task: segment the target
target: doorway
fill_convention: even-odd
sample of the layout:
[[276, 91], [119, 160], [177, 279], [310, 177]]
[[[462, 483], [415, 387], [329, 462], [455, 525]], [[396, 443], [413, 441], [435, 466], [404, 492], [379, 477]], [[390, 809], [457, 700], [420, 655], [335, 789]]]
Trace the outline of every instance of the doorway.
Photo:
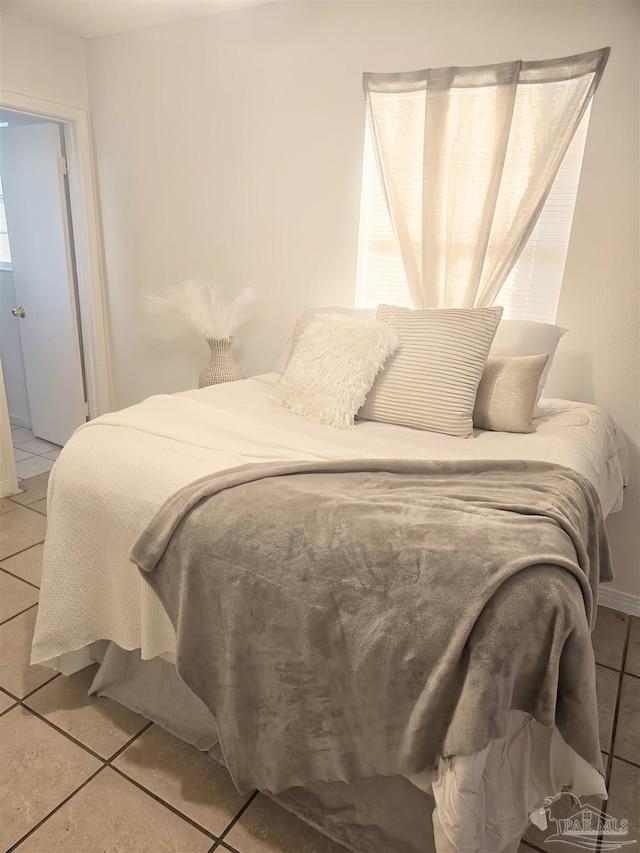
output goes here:
[[51, 467], [61, 447], [88, 416], [76, 268], [63, 128], [60, 123], [9, 110], [0, 110], [0, 176], [4, 214], [1, 224], [3, 241], [0, 276], [0, 354], [2, 358], [17, 474], [20, 479], [43, 473]]
[[[4, 177], [4, 199], [7, 210], [7, 224], [0, 220], [0, 244], [14, 242], [9, 261], [0, 265], [0, 354], [8, 395], [0, 382], [0, 497], [19, 491], [15, 470], [21, 479], [35, 474], [35, 468], [51, 467], [58, 450], [78, 425], [111, 409], [112, 398], [104, 269], [87, 111], [4, 91], [0, 93], [0, 178]], [[49, 206], [47, 216], [38, 194], [33, 163], [38, 151], [48, 158]], [[26, 181], [31, 181], [31, 199], [17, 187]], [[57, 202], [57, 219], [51, 212], [51, 199]], [[37, 274], [46, 282], [36, 287]], [[39, 227], [35, 240], [30, 232]], [[12, 444], [17, 447], [15, 463]]]

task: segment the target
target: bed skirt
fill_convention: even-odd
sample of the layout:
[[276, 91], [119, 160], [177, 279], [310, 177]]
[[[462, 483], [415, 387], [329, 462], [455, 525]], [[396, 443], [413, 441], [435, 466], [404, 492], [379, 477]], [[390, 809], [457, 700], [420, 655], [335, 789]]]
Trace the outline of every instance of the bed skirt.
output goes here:
[[[531, 819], [543, 830], [546, 826], [545, 811], [539, 811], [546, 798], [567, 789], [578, 795], [595, 794], [607, 798], [603, 778], [565, 743], [557, 729], [546, 729], [521, 712], [512, 711], [506, 737], [492, 742], [483, 753], [456, 759], [440, 759], [440, 767], [409, 780], [400, 776], [363, 779], [350, 783], [317, 783], [306, 788], [292, 788], [271, 798], [322, 833], [354, 853], [517, 853], [521, 836]], [[48, 662], [67, 676], [92, 663], [100, 664], [89, 692], [110, 698], [151, 721], [224, 765], [214, 720], [205, 705], [180, 679], [173, 663], [160, 657], [142, 660], [139, 650], [125, 651], [113, 642], [101, 641]]]
[[[309, 788], [292, 788], [272, 799], [321, 832], [355, 853], [435, 853], [432, 820], [434, 799], [401, 776], [361, 780], [356, 783], [321, 783]], [[213, 718], [203, 703], [180, 679], [172, 663], [159, 657], [148, 660], [141, 660], [139, 651], [126, 652], [115, 644], [104, 641], [90, 646], [91, 659], [100, 664], [89, 692], [108, 697], [151, 720], [180, 739], [207, 753], [218, 762], [224, 763]]]

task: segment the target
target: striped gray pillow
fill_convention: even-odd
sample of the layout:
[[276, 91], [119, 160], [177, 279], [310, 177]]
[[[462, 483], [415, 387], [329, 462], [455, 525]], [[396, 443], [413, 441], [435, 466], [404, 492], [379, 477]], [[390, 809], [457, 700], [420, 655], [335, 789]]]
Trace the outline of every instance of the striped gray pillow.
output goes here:
[[473, 436], [473, 413], [477, 390], [492, 342], [502, 314], [502, 307], [470, 309], [438, 309], [414, 310], [386, 305], [379, 305], [375, 319], [392, 325], [400, 337], [400, 345], [395, 354], [389, 358], [370, 391], [358, 415], [362, 419], [398, 424], [419, 429], [465, 438]]

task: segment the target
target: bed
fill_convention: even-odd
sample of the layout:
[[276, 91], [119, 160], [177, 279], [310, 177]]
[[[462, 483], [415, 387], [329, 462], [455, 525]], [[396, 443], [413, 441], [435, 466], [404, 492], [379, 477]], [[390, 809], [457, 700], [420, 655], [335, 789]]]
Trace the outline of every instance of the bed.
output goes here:
[[[169, 497], [210, 474], [247, 465], [281, 463], [317, 465], [348, 460], [397, 460], [444, 463], [462, 460], [518, 460], [554, 464], [578, 473], [595, 491], [604, 516], [621, 508], [624, 479], [624, 444], [607, 414], [593, 405], [543, 399], [535, 432], [525, 435], [477, 431], [472, 441], [383, 423], [361, 422], [352, 430], [340, 430], [301, 420], [272, 399], [280, 375], [271, 373], [246, 380], [178, 394], [156, 396], [128, 409], [101, 417], [81, 428], [65, 448], [50, 475], [49, 515], [39, 613], [33, 644], [32, 663], [49, 664], [67, 675], [93, 662], [101, 663], [92, 689], [142, 713], [190, 743], [224, 762], [215, 721], [205, 704], [185, 684], [176, 671], [176, 630], [159, 596], [129, 559], [132, 546]], [[606, 794], [600, 770], [569, 745], [556, 726], [544, 726], [516, 708], [508, 714], [500, 737], [493, 737], [484, 749], [468, 755], [444, 755], [419, 772], [318, 781], [272, 792], [282, 804], [352, 851], [412, 853], [508, 853], [516, 848], [530, 818], [544, 825], [544, 799], [566, 789], [578, 795]], [[566, 595], [583, 607], [576, 583]]]

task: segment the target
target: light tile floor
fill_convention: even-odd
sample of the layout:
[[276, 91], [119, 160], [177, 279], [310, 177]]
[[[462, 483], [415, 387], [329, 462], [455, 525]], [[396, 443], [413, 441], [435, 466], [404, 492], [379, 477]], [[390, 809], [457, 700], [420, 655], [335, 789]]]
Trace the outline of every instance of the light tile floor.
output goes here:
[[50, 471], [62, 448], [58, 445], [35, 437], [32, 430], [12, 424], [12, 441], [14, 449], [14, 457], [16, 464], [17, 475], [20, 480], [30, 478], [46, 472]]
[[[239, 796], [224, 768], [138, 715], [105, 698], [89, 697], [85, 694], [94, 672], [91, 668], [66, 679], [45, 667], [27, 665], [35, 621], [46, 520], [47, 471], [22, 482], [23, 493], [0, 502], [0, 851], [39, 851], [51, 853], [206, 853], [216, 850], [246, 853], [344, 853], [344, 849], [324, 837], [262, 795]], [[640, 621], [600, 607], [594, 638], [597, 667], [601, 736], [611, 800], [603, 803], [591, 798], [590, 802], [618, 819], [629, 819], [628, 839], [640, 839], [640, 676]], [[544, 841], [551, 831], [529, 830], [519, 852], [573, 850], [572, 845]], [[564, 817], [576, 809], [567, 802], [554, 806], [552, 814]]]

